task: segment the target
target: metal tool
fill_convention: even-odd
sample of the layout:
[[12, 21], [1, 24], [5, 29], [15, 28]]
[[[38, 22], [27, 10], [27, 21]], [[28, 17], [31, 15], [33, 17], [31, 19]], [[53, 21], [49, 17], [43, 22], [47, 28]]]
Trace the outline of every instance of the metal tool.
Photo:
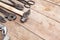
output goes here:
[[3, 1], [0, 2], [2, 2], [15, 8], [22, 11], [24, 9], [23, 5], [16, 3], [11, 0], [9, 0], [12, 4], [7, 3]]
[[22, 3], [23, 3], [26, 8], [30, 8], [32, 4], [33, 5], [36, 3], [34, 1], [30, 0], [17, 0]]
[[30, 14], [30, 10], [28, 10], [28, 11], [24, 13], [20, 20], [22, 23], [26, 22], [28, 18], [28, 17]]
[[7, 34], [7, 29], [4, 25], [0, 24], [0, 31], [2, 31], [3, 39], [4, 40], [9, 40], [9, 36]]
[[2, 23], [6, 23], [6, 21], [1, 15], [0, 17], [0, 22]]
[[[15, 9], [15, 8], [3, 3], [4, 2], [0, 2], [0, 5], [4, 8], [9, 10], [10, 11], [14, 12], [14, 13], [19, 15], [22, 16], [21, 21], [25, 22], [28, 20], [25, 21], [25, 19], [29, 18], [28, 17], [25, 13], [25, 12]], [[24, 20], [24, 21], [22, 20], [23, 18]], [[26, 11], [28, 12], [30, 11]], [[29, 14], [31, 13], [27, 13]], [[25, 18], [25, 16], [26, 16], [26, 17]]]
[[13, 5], [14, 7], [20, 10], [23, 10], [24, 8], [22, 5], [15, 2], [11, 0], [7, 0], [10, 1]]
[[[14, 14], [12, 13], [10, 13], [2, 9], [2, 7], [0, 7], [0, 11], [5, 17], [7, 19], [10, 21], [14, 20], [18, 17]], [[3, 18], [2, 17], [2, 19], [3, 19]]]

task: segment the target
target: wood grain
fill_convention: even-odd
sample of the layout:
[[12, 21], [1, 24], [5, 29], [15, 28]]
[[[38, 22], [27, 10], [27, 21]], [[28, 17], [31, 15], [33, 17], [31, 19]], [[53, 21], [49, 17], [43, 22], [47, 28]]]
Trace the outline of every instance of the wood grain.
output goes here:
[[58, 5], [60, 5], [60, 0], [45, 0], [53, 3], [54, 3]]
[[18, 25], [17, 23], [13, 22], [8, 22], [4, 24], [2, 24], [6, 26], [8, 30], [8, 34], [10, 38], [10, 40], [38, 40], [36, 39], [41, 40], [42, 40], [42, 39], [38, 37], [24, 28], [23, 27], [22, 25]]
[[32, 7], [32, 9], [38, 13], [39, 13], [45, 16], [50, 18], [51, 19], [56, 20], [54, 21], [60, 22], [60, 7], [53, 4], [45, 1], [43, 0], [35, 0], [35, 6]]
[[[60, 23], [57, 22], [46, 17], [34, 11], [33, 10], [30, 16], [28, 21], [26, 22], [28, 23], [21, 24], [19, 21], [20, 18], [19, 17], [17, 21], [16, 19], [16, 23], [18, 23], [25, 26], [27, 28], [35, 33], [43, 38], [43, 39], [48, 40], [60, 40], [59, 35], [60, 35], [59, 31], [60, 31], [59, 27], [60, 29], [59, 25], [60, 27]], [[37, 16], [36, 17], [36, 15], [37, 15]], [[33, 16], [33, 17], [32, 18], [32, 16]], [[38, 19], [38, 20], [37, 21], [37, 19]]]
[[3, 36], [2, 35], [2, 31], [0, 31], [0, 40], [2, 40]]
[[20, 20], [20, 16], [17, 16], [17, 19], [15, 21], [11, 21], [4, 24], [6, 27], [7, 25], [8, 31], [8, 35], [9, 35], [11, 40], [60, 40], [60, 7], [57, 6], [48, 2], [41, 0], [33, 0], [37, 3], [31, 8], [31, 13], [27, 22], [25, 23], [21, 23]]

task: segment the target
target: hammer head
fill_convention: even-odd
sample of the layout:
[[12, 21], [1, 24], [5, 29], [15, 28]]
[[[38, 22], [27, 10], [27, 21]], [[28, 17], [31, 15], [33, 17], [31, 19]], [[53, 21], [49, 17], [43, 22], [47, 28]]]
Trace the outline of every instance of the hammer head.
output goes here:
[[30, 10], [28, 10], [28, 11], [24, 13], [20, 20], [22, 23], [26, 22], [28, 18], [28, 17], [30, 14]]

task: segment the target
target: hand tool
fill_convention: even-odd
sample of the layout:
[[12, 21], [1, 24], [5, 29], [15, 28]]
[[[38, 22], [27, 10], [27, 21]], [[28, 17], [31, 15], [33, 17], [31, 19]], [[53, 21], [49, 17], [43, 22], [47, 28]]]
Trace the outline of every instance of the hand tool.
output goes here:
[[10, 21], [15, 20], [17, 18], [15, 14], [10, 13], [2, 9], [2, 7], [0, 7], [0, 11], [3, 15], [4, 13], [5, 18], [9, 20]]
[[30, 10], [28, 10], [28, 11], [24, 13], [20, 20], [22, 23], [26, 22], [28, 18], [28, 17], [30, 14]]
[[16, 13], [20, 15], [23, 15], [24, 12], [17, 9], [11, 6], [9, 6], [9, 5], [2, 2], [0, 2], [0, 7], [2, 7], [8, 10]]
[[24, 8], [22, 5], [15, 2], [11, 0], [7, 0], [10, 1], [13, 5], [14, 7], [20, 10], [23, 10]]
[[[23, 17], [23, 18], [27, 18], [25, 17], [26, 16], [28, 17], [28, 16], [23, 13], [25, 12], [15, 9], [15, 8], [3, 3], [4, 2], [0, 2], [0, 6], [6, 8], [4, 9], [8, 9], [8, 10], [13, 12]], [[24, 17], [23, 15], [24, 15], [25, 15]], [[25, 21], [24, 20], [24, 22], [25, 22]]]
[[2, 23], [6, 23], [6, 21], [1, 15], [0, 17], [0, 22]]
[[33, 5], [36, 3], [34, 1], [30, 0], [17, 0], [22, 3], [23, 3], [26, 8], [30, 8], [32, 4]]
[[2, 31], [3, 39], [4, 40], [9, 40], [9, 36], [7, 34], [7, 29], [4, 25], [0, 24], [0, 31]]
[[12, 4], [7, 3], [3, 1], [0, 1], [11, 6], [17, 9], [22, 11], [24, 9], [23, 5], [16, 3], [10, 0], [9, 0]]

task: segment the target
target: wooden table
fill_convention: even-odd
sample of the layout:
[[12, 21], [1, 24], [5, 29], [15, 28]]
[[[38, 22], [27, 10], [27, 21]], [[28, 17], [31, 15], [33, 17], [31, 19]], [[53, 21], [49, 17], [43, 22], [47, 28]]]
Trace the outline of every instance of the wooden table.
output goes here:
[[[29, 19], [26, 23], [22, 23], [20, 22], [20, 18], [17, 14], [17, 19], [14, 21], [8, 21], [8, 19], [6, 23], [0, 23], [6, 26], [8, 30], [8, 35], [10, 36], [10, 40], [60, 40], [60, 5], [59, 7], [60, 1], [58, 0], [48, 0], [50, 1], [46, 0], [33, 0], [35, 1], [35, 5], [31, 7], [31, 13], [29, 17]], [[57, 1], [58, 1], [58, 2], [57, 3]]]

